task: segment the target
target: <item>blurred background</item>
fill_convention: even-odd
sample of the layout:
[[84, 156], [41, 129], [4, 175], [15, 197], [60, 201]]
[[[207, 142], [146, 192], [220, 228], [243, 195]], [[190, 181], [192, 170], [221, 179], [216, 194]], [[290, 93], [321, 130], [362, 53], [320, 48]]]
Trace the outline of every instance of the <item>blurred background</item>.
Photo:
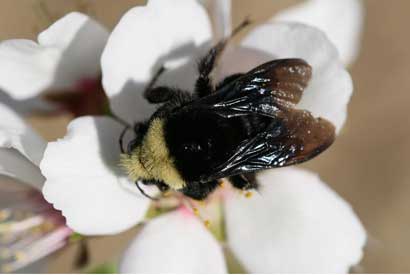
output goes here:
[[[348, 120], [341, 134], [332, 148], [305, 166], [318, 172], [322, 178], [326, 182], [351, 204], [367, 229], [369, 238], [363, 261], [354, 271], [368, 273], [410, 273], [410, 217], [410, 117], [409, 113], [410, 93], [410, 84], [408, 77], [410, 70], [410, 37], [408, 33], [410, 4], [409, 0], [379, 1], [364, 1], [366, 14], [362, 45], [359, 57], [350, 69], [354, 81], [355, 89], [349, 108]], [[56, 0], [0, 0], [0, 40], [15, 38], [36, 39], [37, 34], [69, 11], [78, 10], [91, 15], [111, 30], [126, 10], [145, 1], [127, 0], [74, 0], [70, 1]], [[280, 0], [233, 0], [234, 25], [248, 15], [258, 22], [268, 20], [276, 11], [300, 1]], [[90, 240], [90, 259], [95, 266], [110, 261], [118, 255], [135, 232], [127, 232], [118, 236]], [[50, 117], [35, 115], [27, 119], [48, 141], [63, 136], [70, 117], [66, 115]], [[74, 259], [79, 245], [75, 245], [53, 255], [47, 262], [49, 272], [72, 272]]]

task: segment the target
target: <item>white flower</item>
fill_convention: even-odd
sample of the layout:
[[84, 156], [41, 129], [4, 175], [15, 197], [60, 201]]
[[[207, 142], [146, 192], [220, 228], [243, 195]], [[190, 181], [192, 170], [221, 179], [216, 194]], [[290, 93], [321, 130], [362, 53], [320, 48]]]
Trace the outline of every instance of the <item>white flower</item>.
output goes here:
[[[101, 25], [84, 14], [73, 12], [60, 19], [43, 32], [39, 34], [37, 42], [23, 39], [6, 40], [0, 43], [0, 90], [9, 95], [15, 102], [22, 101], [26, 104], [28, 100], [48, 94], [52, 91], [61, 95], [65, 92], [87, 93], [91, 90], [97, 90], [101, 72], [99, 63], [101, 55], [109, 35], [108, 31]], [[97, 81], [95, 85], [89, 84]]]
[[344, 64], [351, 64], [357, 56], [360, 48], [361, 34], [363, 26], [364, 12], [363, 4], [361, 0], [338, 0], [334, 1], [322, 0], [307, 0], [296, 6], [291, 7], [275, 15], [271, 20], [276, 21], [301, 22], [318, 28], [325, 32], [339, 51], [340, 57]]
[[[72, 12], [57, 21], [38, 35], [37, 41], [22, 39], [5, 40], [0, 43], [0, 102], [5, 102], [20, 111], [25, 112], [36, 110], [51, 110], [56, 106], [72, 113], [76, 116], [87, 115], [94, 115], [103, 113], [105, 99], [101, 84], [101, 75], [100, 58], [109, 36], [109, 31], [103, 26], [88, 16], [78, 12]], [[204, 4], [208, 5], [212, 11], [217, 11], [223, 6], [228, 10], [230, 1], [212, 0], [203, 0]], [[215, 12], [214, 16], [218, 23], [223, 21], [222, 15]], [[225, 32], [223, 27], [218, 27], [217, 31], [221, 34]]]
[[[262, 185], [261, 194], [249, 199], [230, 191], [222, 192], [227, 247], [231, 250], [247, 271], [260, 273], [309, 272], [345, 272], [360, 261], [366, 237], [363, 227], [348, 204], [330, 189], [315, 174], [296, 168], [285, 168], [263, 172], [258, 177]], [[123, 17], [112, 33], [102, 56], [103, 82], [113, 113], [130, 124], [148, 118], [154, 109], [142, 98], [142, 91], [162, 64], [168, 69], [159, 82], [163, 84], [192, 90], [196, 76], [195, 63], [208, 47], [212, 38], [211, 25], [204, 9], [197, 2], [189, 0], [150, 0], [146, 7], [133, 8]], [[40, 168], [46, 179], [43, 191], [45, 198], [63, 212], [69, 226], [77, 232], [88, 235], [116, 234], [146, 220], [146, 213], [152, 202], [142, 196], [120, 168], [118, 138], [124, 126], [111, 117], [81, 117], [70, 124], [65, 138], [48, 145]], [[314, 115], [328, 118], [340, 131], [346, 116], [346, 108], [353, 88], [350, 77], [341, 63], [337, 50], [322, 32], [315, 28], [296, 23], [268, 23], [256, 27], [243, 41], [239, 47], [232, 47], [221, 60], [222, 75], [247, 70], [264, 61], [288, 57], [305, 59], [313, 68], [312, 79], [298, 107], [312, 111]], [[178, 273], [223, 273], [227, 271], [223, 248], [197, 217], [185, 205], [189, 198], [173, 197], [176, 209], [148, 222], [126, 252], [120, 270], [127, 273], [173, 272]]]
[[11, 272], [26, 266], [54, 252], [67, 244], [68, 238], [72, 233], [71, 229], [66, 226], [64, 217], [47, 202], [43, 198], [41, 190], [45, 179], [42, 175], [38, 166], [46, 146], [46, 141], [39, 136], [15, 113], [4, 105], [0, 104], [0, 159], [1, 190], [0, 195], [0, 267], [3, 272]]
[[82, 13], [73, 12], [63, 17], [39, 35], [38, 42], [20, 39], [4, 41], [0, 43], [0, 90], [6, 92], [10, 97], [0, 94], [0, 144], [0, 178], [1, 182], [0, 227], [0, 270], [7, 272], [19, 270], [65, 246], [73, 231], [65, 225], [65, 218], [44, 199], [41, 190], [45, 180], [38, 166], [43, 156], [47, 142], [37, 134], [13, 111], [4, 104], [10, 105], [20, 111], [25, 112], [49, 107], [43, 100], [45, 96], [51, 102], [64, 103], [64, 107], [76, 115], [98, 113], [106, 106], [102, 96], [100, 58], [108, 37], [108, 31], [98, 23]]

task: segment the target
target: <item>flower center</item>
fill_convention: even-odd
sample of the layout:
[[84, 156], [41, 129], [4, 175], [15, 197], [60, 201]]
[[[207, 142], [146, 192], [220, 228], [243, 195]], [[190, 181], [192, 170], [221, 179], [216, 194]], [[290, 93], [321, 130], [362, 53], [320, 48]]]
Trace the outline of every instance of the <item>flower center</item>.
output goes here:
[[7, 208], [0, 209], [0, 245], [2, 248], [0, 255], [0, 267], [1, 271], [7, 273], [12, 272], [24, 267], [33, 262], [52, 253], [66, 245], [70, 236], [74, 232], [65, 225], [65, 220], [60, 211], [55, 210], [49, 203], [45, 201], [41, 193], [35, 190], [26, 190], [22, 191], [16, 191], [11, 194], [5, 194], [17, 199]]
[[107, 113], [109, 109], [109, 105], [107, 97], [102, 86], [101, 76], [96, 78], [88, 78], [80, 80], [72, 89], [59, 91], [53, 91], [45, 95], [45, 100], [56, 105], [63, 110], [71, 113], [76, 117], [87, 115], [102, 115]]

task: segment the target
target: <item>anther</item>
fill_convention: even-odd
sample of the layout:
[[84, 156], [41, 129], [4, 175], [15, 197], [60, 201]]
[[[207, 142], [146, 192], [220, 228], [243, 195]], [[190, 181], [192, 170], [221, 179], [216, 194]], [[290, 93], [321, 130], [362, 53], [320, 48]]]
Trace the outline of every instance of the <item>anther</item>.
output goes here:
[[253, 193], [248, 191], [248, 192], [245, 193], [245, 197], [247, 198], [251, 198], [253, 195]]
[[205, 227], [208, 228], [209, 228], [211, 224], [209, 220], [205, 220], [204, 223]]

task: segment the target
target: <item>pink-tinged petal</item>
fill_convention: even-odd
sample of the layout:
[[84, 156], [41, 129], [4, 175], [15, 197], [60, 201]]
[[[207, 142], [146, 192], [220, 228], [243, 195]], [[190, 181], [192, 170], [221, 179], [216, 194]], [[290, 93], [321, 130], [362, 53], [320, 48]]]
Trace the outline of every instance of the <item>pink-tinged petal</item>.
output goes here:
[[340, 54], [342, 61], [347, 65], [353, 63], [360, 49], [361, 36], [364, 18], [364, 8], [361, 0], [339, 0], [335, 1], [321, 0], [307, 0], [307, 1], [280, 12], [271, 19], [273, 21], [299, 22], [316, 27], [324, 31], [337, 48]]
[[210, 18], [211, 18], [214, 32], [214, 40], [218, 40], [223, 38], [227, 36], [231, 33], [232, 27], [232, 19], [231, 15], [232, 5], [231, 0], [200, 0], [207, 8], [209, 12]]
[[175, 211], [159, 217], [149, 222], [142, 230], [132, 242], [123, 257], [120, 266], [121, 273], [189, 273], [196, 274], [227, 273], [226, 269], [223, 252], [221, 247], [211, 234], [198, 219], [188, 212]]
[[150, 201], [140, 194], [119, 167], [119, 160], [120, 152], [118, 144], [119, 135], [124, 127], [108, 117], [84, 117], [74, 120], [68, 127], [68, 133], [64, 138], [48, 144], [41, 166], [41, 170], [46, 179], [43, 190], [43, 194], [47, 201], [53, 204], [56, 209], [61, 210], [67, 221], [68, 226], [77, 232], [87, 235], [114, 234], [128, 229], [142, 220], [149, 205]]
[[0, 148], [10, 148], [15, 149], [35, 165], [39, 165], [43, 155], [46, 145], [46, 141], [41, 137], [27, 124], [23, 120], [18, 114], [5, 105], [0, 103], [0, 115], [1, 119], [0, 124]]
[[226, 202], [226, 226], [229, 245], [235, 254], [250, 273], [346, 273], [350, 267], [358, 263], [362, 257], [362, 250], [366, 240], [366, 233], [350, 205], [322, 182], [316, 174], [296, 168], [282, 168], [264, 172], [259, 175], [258, 179], [262, 185], [261, 190], [251, 198], [245, 198], [241, 196], [234, 197]]
[[[168, 70], [165, 74], [172, 74], [172, 82], [163, 83], [172, 86], [176, 83], [178, 88], [192, 87], [196, 74], [194, 62], [187, 64], [191, 57], [196, 55], [201, 45], [211, 39], [211, 27], [205, 10], [197, 1], [187, 0], [170, 1], [166, 0], [149, 0], [146, 7], [136, 7], [126, 13], [112, 32], [102, 57], [103, 84], [110, 101], [111, 107], [117, 115], [129, 121], [137, 121], [147, 118], [155, 108], [148, 104], [142, 95], [144, 88], [161, 66], [165, 66]], [[185, 66], [190, 68], [181, 69]]]
[[227, 75], [238, 72], [245, 72], [260, 64], [271, 60], [285, 58], [301, 58], [307, 61], [313, 67], [313, 73], [312, 78], [308, 86], [304, 92], [301, 101], [297, 107], [303, 109], [309, 110], [316, 116], [325, 118], [331, 121], [336, 127], [337, 131], [340, 131], [346, 119], [347, 113], [347, 106], [353, 91], [353, 87], [351, 77], [341, 63], [336, 49], [323, 32], [313, 27], [297, 23], [268, 23], [257, 27], [248, 35], [244, 39], [240, 48], [232, 49], [227, 52], [223, 60], [221, 69], [223, 75]]
[[7, 93], [12, 97], [16, 99], [21, 100], [36, 96], [49, 89], [66, 89], [73, 88], [80, 80], [90, 78], [97, 77], [100, 73], [100, 56], [108, 38], [108, 31], [98, 23], [87, 16], [77, 12], [73, 12], [60, 19], [38, 36], [38, 42], [23, 39], [9, 40], [0, 43], [0, 89]]

